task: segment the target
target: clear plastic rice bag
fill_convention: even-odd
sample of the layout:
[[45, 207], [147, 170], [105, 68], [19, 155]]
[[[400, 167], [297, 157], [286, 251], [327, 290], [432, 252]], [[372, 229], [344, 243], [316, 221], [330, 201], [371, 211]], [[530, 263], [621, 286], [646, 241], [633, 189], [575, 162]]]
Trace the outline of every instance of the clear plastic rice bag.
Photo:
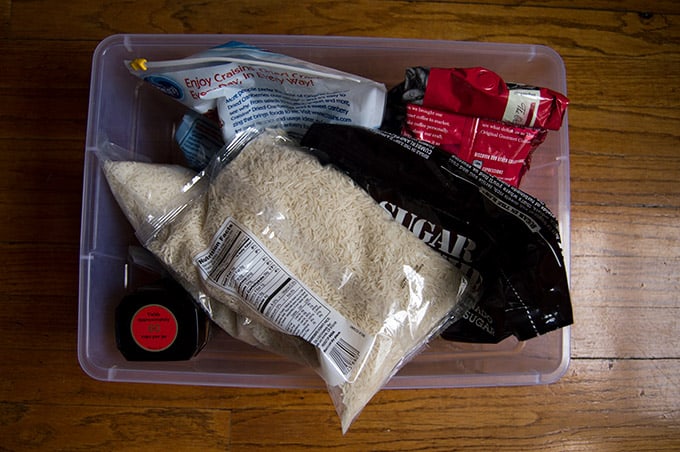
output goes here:
[[370, 196], [342, 172], [320, 163], [318, 159], [275, 131], [247, 131], [232, 141], [204, 172], [194, 175], [179, 167], [124, 161], [104, 161], [103, 168], [113, 193], [136, 230], [140, 240], [206, 308], [229, 318], [249, 321], [222, 322], [237, 339], [243, 333], [258, 347], [307, 363], [323, 378], [339, 415], [344, 433], [377, 391], [434, 336], [456, 319], [460, 318], [475, 301], [467, 289], [468, 283], [461, 271], [391, 218]]

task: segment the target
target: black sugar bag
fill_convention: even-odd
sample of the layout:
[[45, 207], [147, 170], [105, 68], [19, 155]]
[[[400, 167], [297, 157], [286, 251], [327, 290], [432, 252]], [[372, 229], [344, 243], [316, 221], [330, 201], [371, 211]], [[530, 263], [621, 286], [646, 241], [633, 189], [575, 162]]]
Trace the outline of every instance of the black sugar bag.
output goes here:
[[301, 144], [311, 149], [322, 163], [334, 165], [346, 173], [400, 222], [420, 238], [455, 262], [470, 275], [478, 275], [481, 283], [478, 304], [442, 334], [445, 339], [469, 342], [496, 343], [510, 336], [526, 340], [571, 324], [573, 320], [567, 277], [561, 247], [557, 221], [543, 202], [483, 172], [430, 144], [386, 132], [351, 126], [318, 123], [312, 126], [304, 137]]

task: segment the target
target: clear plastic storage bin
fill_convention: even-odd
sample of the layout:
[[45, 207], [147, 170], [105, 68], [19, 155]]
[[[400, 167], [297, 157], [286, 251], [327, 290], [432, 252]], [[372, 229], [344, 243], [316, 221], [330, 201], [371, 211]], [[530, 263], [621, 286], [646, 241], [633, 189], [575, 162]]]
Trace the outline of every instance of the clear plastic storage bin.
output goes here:
[[[79, 361], [85, 372], [95, 379], [112, 381], [255, 387], [323, 387], [323, 381], [312, 371], [235, 340], [217, 328], [204, 350], [192, 360], [180, 362], [127, 362], [115, 346], [114, 311], [125, 292], [125, 268], [129, 246], [138, 243], [130, 227], [109, 191], [94, 151], [107, 140], [156, 161], [179, 161], [180, 155], [173, 141], [173, 133], [186, 108], [132, 76], [124, 65], [124, 61], [139, 57], [157, 60], [183, 58], [209, 47], [236, 40], [380, 81], [390, 88], [403, 80], [405, 67], [414, 66], [463, 67], [484, 66], [498, 73], [506, 80], [547, 87], [566, 94], [566, 77], [563, 61], [557, 53], [546, 46], [442, 41], [366, 38], [256, 35], [114, 35], [101, 42], [93, 57], [85, 156], [80, 255], [78, 346]], [[499, 344], [469, 344], [435, 340], [387, 383], [389, 388], [460, 387], [551, 383], [559, 379], [566, 371], [569, 361], [570, 329], [565, 328], [522, 343], [510, 338]], [[570, 245], [568, 124], [566, 117], [561, 131], [552, 131], [534, 155], [531, 169], [523, 180], [521, 188], [546, 202], [559, 220], [565, 260], [569, 270]]]

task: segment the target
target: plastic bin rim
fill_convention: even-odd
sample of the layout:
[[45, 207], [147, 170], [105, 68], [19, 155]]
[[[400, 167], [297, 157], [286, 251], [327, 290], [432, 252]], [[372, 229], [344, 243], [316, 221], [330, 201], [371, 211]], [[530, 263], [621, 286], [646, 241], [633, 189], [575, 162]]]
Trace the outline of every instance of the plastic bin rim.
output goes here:
[[426, 49], [456, 46], [496, 53], [503, 50], [508, 53], [531, 50], [533, 54], [544, 54], [564, 68], [564, 64], [561, 55], [553, 48], [544, 44], [513, 43], [489, 41], [468, 41], [437, 39], [388, 37], [353, 36], [331, 35], [316, 35], [302, 34], [298, 35], [278, 34], [147, 34], [134, 33], [128, 34], [111, 34], [98, 43], [94, 53], [99, 54], [107, 48], [113, 45], [123, 45], [129, 47], [134, 40], [149, 41], [158, 40], [157, 44], [161, 46], [169, 45], [174, 41], [180, 41], [184, 44], [205, 44], [209, 46], [232, 40], [241, 40], [245, 42], [266, 40], [274, 44], [294, 44], [312, 47], [357, 48], [362, 48], [366, 47], [392, 49]]

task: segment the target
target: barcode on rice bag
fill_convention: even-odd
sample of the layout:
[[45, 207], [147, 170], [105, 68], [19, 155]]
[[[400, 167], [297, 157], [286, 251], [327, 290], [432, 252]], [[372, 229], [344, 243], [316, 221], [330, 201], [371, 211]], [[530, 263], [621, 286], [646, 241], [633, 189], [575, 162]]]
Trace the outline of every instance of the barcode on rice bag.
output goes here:
[[233, 219], [229, 217], [215, 235], [209, 247], [193, 259], [204, 280], [212, 286], [238, 297], [266, 319], [289, 334], [301, 337], [321, 350], [345, 378], [352, 373], [357, 365], [363, 362], [374, 338], [364, 333], [312, 291], [298, 279], [252, 234]]
[[349, 374], [352, 369], [360, 357], [360, 351], [344, 340], [340, 339], [334, 344], [329, 353], [330, 357], [341, 372], [345, 375]]

